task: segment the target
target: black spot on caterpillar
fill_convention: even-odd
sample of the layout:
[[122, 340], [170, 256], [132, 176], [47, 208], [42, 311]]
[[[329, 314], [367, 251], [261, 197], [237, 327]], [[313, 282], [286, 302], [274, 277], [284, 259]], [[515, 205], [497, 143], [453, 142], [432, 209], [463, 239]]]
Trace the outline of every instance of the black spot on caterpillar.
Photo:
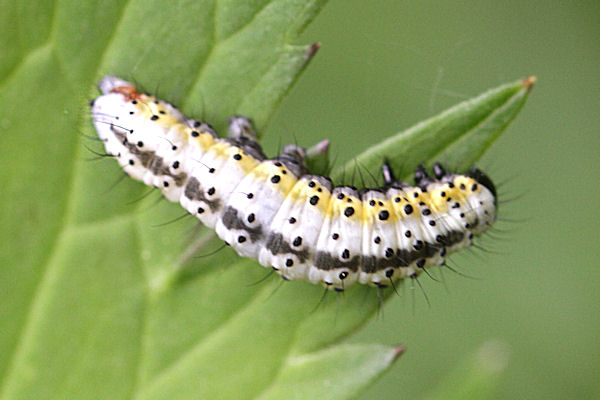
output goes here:
[[[357, 190], [348, 186], [335, 186], [327, 176], [309, 174], [306, 167], [306, 151], [298, 146], [286, 146], [283, 153], [273, 158], [267, 158], [256, 140], [249, 119], [235, 116], [229, 120], [229, 138], [219, 138], [209, 124], [187, 118], [171, 104], [139, 92], [133, 84], [108, 75], [98, 85], [103, 94], [91, 103], [95, 126], [108, 154], [113, 154], [128, 175], [160, 190], [167, 199], [178, 203], [212, 229], [241, 256], [257, 259], [263, 266], [273, 268], [286, 280], [301, 279], [340, 291], [356, 283], [382, 287], [402, 278], [416, 276], [426, 268], [443, 264], [446, 255], [472, 244], [473, 237], [486, 231], [496, 219], [497, 210], [496, 191], [491, 179], [477, 168], [465, 174], [449, 173], [436, 163], [431, 174], [421, 165], [415, 171], [415, 187], [397, 180], [387, 161], [383, 165], [384, 186]], [[319, 151], [326, 151], [328, 146], [320, 144]]]

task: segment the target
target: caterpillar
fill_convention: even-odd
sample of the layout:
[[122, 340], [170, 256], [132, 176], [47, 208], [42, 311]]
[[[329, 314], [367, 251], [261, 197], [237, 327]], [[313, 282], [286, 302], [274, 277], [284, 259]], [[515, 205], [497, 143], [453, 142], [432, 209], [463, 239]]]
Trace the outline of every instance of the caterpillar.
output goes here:
[[[250, 120], [240, 116], [229, 118], [229, 137], [221, 139], [209, 124], [185, 116], [171, 104], [139, 91], [133, 84], [113, 76], [105, 76], [98, 85], [102, 94], [90, 103], [95, 127], [108, 155], [113, 156], [129, 176], [159, 189], [167, 200], [176, 202], [210, 228], [242, 257], [249, 257], [274, 270], [286, 280], [305, 280], [340, 292], [357, 283], [384, 288], [403, 278], [414, 278], [428, 267], [445, 265], [445, 258], [452, 252], [471, 245], [474, 237], [486, 231], [497, 218], [497, 191], [491, 179], [476, 167], [464, 174], [449, 173], [438, 163], [434, 164], [431, 176], [423, 165], [416, 168], [415, 187], [397, 180], [388, 162], [384, 162], [382, 169], [384, 183], [382, 187], [360, 189], [350, 186], [336, 186], [328, 176], [309, 174], [305, 163], [311, 152], [297, 146], [286, 146], [282, 154], [268, 159], [256, 139]], [[316, 153], [327, 152], [327, 141], [317, 144]]]

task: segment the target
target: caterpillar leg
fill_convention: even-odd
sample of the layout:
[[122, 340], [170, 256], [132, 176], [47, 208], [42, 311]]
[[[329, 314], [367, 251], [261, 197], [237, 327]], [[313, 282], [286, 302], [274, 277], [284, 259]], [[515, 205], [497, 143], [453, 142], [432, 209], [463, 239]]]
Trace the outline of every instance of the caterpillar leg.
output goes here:
[[228, 137], [231, 143], [241, 148], [249, 154], [259, 161], [266, 159], [266, 157], [260, 145], [257, 140], [256, 132], [252, 125], [251, 119], [243, 116], [233, 116], [228, 119]]
[[436, 162], [433, 166], [433, 172], [436, 179], [440, 180], [448, 174], [441, 164]]
[[328, 155], [329, 146], [330, 142], [327, 138], [308, 148], [304, 148], [300, 146], [292, 144], [285, 145], [281, 154], [276, 157], [277, 159], [281, 160], [287, 164], [300, 165], [301, 169], [297, 172], [307, 171], [311, 171], [311, 173], [320, 173], [326, 170], [329, 164]]
[[244, 137], [255, 141], [257, 137], [256, 132], [252, 125], [252, 121], [248, 118], [243, 116], [233, 116], [228, 119], [228, 137], [231, 139], [238, 139]]
[[384, 181], [384, 186], [389, 186], [400, 183], [396, 178], [388, 159], [386, 157], [383, 162], [382, 169], [382, 173]]
[[426, 188], [429, 184], [433, 182], [426, 169], [424, 164], [420, 164], [415, 168], [414, 178], [416, 186], [420, 187], [421, 189]]
[[[400, 183], [395, 176], [391, 166], [390, 165], [388, 160], [385, 158], [382, 167], [382, 173], [384, 180], [385, 185], [387, 186]], [[432, 181], [432, 180], [425, 168], [423, 164], [416, 167], [415, 176], [415, 180], [417, 183], [417, 185], [424, 183], [428, 183]], [[447, 172], [445, 169], [440, 163], [436, 162], [433, 166], [432, 169], [435, 179], [440, 180], [449, 174]]]
[[305, 149], [299, 146], [290, 144], [283, 147], [283, 152], [274, 158], [278, 160], [284, 164], [298, 177], [305, 175], [308, 172], [306, 164], [306, 156]]

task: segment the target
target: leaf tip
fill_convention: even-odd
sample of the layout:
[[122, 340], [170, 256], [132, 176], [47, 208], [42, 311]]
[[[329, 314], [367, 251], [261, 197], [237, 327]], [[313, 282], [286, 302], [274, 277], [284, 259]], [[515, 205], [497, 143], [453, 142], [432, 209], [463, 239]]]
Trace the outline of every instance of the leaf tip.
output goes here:
[[394, 347], [394, 354], [393, 359], [394, 361], [398, 359], [399, 357], [405, 353], [406, 349], [406, 347], [401, 345], [397, 345], [399, 346]]
[[308, 59], [312, 58], [319, 49], [321, 45], [321, 43], [319, 42], [314, 42], [309, 48], [306, 54], [306, 58]]
[[522, 84], [525, 89], [530, 90], [532, 89], [537, 80], [537, 77], [532, 75], [524, 79], [523, 78]]

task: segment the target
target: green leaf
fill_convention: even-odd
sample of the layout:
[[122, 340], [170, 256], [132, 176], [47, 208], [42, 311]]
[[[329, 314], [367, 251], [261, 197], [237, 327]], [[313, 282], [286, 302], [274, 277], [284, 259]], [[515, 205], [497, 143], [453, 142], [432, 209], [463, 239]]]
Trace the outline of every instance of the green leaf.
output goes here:
[[371, 380], [374, 371], [384, 371], [405, 349], [401, 347], [393, 348], [377, 345], [344, 345], [307, 355], [288, 358], [279, 375], [267, 391], [258, 396], [257, 400], [294, 399], [331, 399], [329, 400], [352, 398]]
[[[340, 299], [330, 296], [322, 299], [322, 288], [296, 281], [282, 286], [274, 278], [252, 286], [266, 274], [254, 261], [240, 259], [229, 249], [204, 257], [221, 246], [211, 233], [197, 227], [194, 217], [157, 227], [178, 218], [182, 212], [178, 204], [156, 204], [157, 192], [140, 201], [147, 189], [129, 179], [114, 185], [122, 173], [113, 160], [88, 161], [95, 156], [86, 147], [101, 151], [101, 146], [85, 137], [95, 137], [86, 102], [97, 95], [94, 85], [106, 73], [136, 81], [183, 108], [187, 114], [206, 118], [223, 132], [226, 118], [237, 113], [250, 116], [261, 130], [318, 47], [292, 44], [296, 37], [321, 8], [326, 0], [123, 1], [67, 2], [3, 2], [0, 7], [2, 52], [0, 59], [0, 158], [4, 164], [0, 182], [5, 194], [0, 200], [0, 384], [0, 398], [66, 398], [157, 399], [287, 397], [284, 390], [293, 385], [299, 394], [329, 393], [336, 398], [352, 397], [391, 365], [398, 351], [391, 346], [338, 344], [372, 316], [380, 303], [370, 287], [357, 287]], [[410, 162], [427, 160], [447, 149], [449, 157], [468, 147], [470, 157], [476, 158], [509, 121], [509, 117], [489, 136], [473, 128], [477, 123], [454, 123], [453, 140], [433, 151], [416, 147], [418, 133], [413, 134]], [[508, 104], [506, 96], [489, 96], [486, 112], [478, 106], [462, 114], [461, 119], [489, 122]], [[379, 148], [392, 158], [406, 151], [393, 145]], [[516, 96], [525, 86], [520, 84], [502, 92]], [[445, 116], [438, 121], [439, 133], [450, 123]], [[422, 141], [440, 139], [431, 128]], [[375, 165], [375, 158], [367, 153], [360, 160]], [[342, 387], [326, 388], [330, 382], [338, 382]]]
[[463, 171], [472, 166], [500, 135], [522, 108], [535, 81], [535, 77], [530, 77], [489, 90], [476, 98], [465, 101], [382, 142], [373, 146], [342, 167], [334, 171], [332, 178], [341, 180], [345, 173], [359, 167], [375, 173], [380, 167], [383, 159], [387, 158], [403, 178], [407, 178], [414, 167], [422, 162], [428, 165], [440, 161], [452, 167], [452, 171]]
[[509, 357], [509, 348], [506, 343], [494, 340], [490, 340], [482, 345], [478, 350], [476, 354], [470, 354], [460, 363], [446, 376], [441, 381], [437, 383], [435, 388], [424, 398], [428, 400], [452, 400], [456, 399], [485, 400], [496, 398], [495, 393], [496, 389], [499, 385], [503, 373], [508, 365]]

